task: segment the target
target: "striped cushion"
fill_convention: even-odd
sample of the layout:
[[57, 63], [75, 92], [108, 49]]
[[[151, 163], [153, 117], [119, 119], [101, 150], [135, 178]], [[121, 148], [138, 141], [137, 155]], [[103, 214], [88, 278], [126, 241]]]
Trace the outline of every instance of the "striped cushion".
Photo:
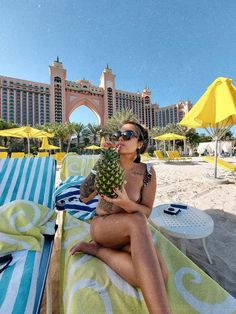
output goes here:
[[0, 274], [0, 313], [33, 313], [33, 309], [34, 305], [38, 276], [39, 266], [41, 258], [41, 253], [34, 251], [22, 250], [24, 251], [17, 251], [12, 253], [13, 259], [12, 265]]
[[[9, 266], [0, 275], [0, 313], [23, 313], [32, 314], [38, 312], [34, 308], [38, 308], [42, 295], [42, 289], [44, 285], [48, 265], [48, 261], [51, 251], [51, 246], [46, 238], [43, 248], [43, 252], [30, 251], [26, 250], [12, 252], [13, 260]], [[7, 203], [18, 199], [29, 200], [41, 204], [53, 209], [53, 197], [55, 178], [56, 165], [55, 160], [49, 157], [43, 157], [41, 158], [0, 159], [0, 206]]]
[[52, 158], [48, 157], [43, 157], [41, 158], [29, 158], [11, 159], [9, 158], [0, 160], [0, 205], [5, 204], [14, 200], [21, 199], [33, 201], [46, 206], [52, 209], [53, 203], [52, 195], [54, 190], [55, 172], [55, 162]]

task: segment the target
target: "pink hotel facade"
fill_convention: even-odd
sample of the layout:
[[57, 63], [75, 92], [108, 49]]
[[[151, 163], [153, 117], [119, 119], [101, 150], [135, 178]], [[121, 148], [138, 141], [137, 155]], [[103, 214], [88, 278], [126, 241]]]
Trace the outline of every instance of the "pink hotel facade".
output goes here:
[[78, 107], [84, 105], [91, 109], [97, 117], [102, 126], [115, 112], [125, 108], [130, 108], [138, 116], [141, 123], [145, 125], [150, 129], [157, 126], [164, 126], [169, 123], [178, 123], [190, 109], [192, 105], [189, 101], [181, 101], [176, 104], [160, 108], [158, 104], [153, 104], [151, 100], [151, 92], [147, 87], [140, 93], [135, 93], [116, 89], [115, 80], [115, 76], [112, 71], [108, 66], [104, 69], [100, 78], [100, 83], [99, 87], [93, 85], [88, 81], [84, 79], [79, 81], [68, 81], [66, 78], [66, 69], [63, 68], [63, 64], [58, 59], [49, 66], [50, 80], [50, 84], [41, 83], [3, 76], [0, 76], [0, 119], [16, 123], [20, 125], [32, 125], [43, 124], [47, 122], [64, 122], [69, 121], [70, 114]]

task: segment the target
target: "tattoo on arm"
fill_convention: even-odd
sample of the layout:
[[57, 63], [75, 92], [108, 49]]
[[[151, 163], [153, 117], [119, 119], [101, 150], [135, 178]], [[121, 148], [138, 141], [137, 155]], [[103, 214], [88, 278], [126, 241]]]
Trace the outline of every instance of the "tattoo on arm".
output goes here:
[[80, 188], [80, 197], [81, 199], [86, 198], [90, 195], [95, 191], [95, 178], [96, 176], [92, 173], [90, 173], [85, 179], [81, 185]]
[[113, 204], [108, 202], [105, 200], [101, 198], [99, 201], [99, 202], [98, 206], [102, 209], [106, 211], [108, 213], [112, 213], [112, 210]]

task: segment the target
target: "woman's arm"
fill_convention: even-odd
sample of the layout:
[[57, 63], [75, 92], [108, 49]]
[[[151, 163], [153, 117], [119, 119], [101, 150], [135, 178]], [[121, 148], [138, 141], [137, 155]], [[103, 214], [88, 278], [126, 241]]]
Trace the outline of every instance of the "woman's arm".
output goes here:
[[103, 195], [101, 197], [108, 202], [113, 204], [122, 208], [127, 212], [129, 213], [136, 212], [140, 212], [144, 214], [148, 217], [149, 217], [150, 213], [151, 213], [155, 197], [156, 189], [156, 176], [155, 171], [152, 166], [151, 171], [150, 171], [152, 175], [151, 180], [148, 184], [148, 185], [143, 187], [142, 194], [142, 200], [141, 204], [137, 204], [137, 203], [129, 199], [129, 198], [124, 188], [120, 191], [117, 189], [114, 190], [118, 196], [117, 198], [113, 199]]

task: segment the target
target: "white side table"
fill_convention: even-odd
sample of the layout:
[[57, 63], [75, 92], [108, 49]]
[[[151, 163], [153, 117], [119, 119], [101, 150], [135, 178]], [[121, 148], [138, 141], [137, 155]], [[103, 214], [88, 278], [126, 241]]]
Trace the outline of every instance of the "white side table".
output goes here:
[[182, 252], [186, 255], [186, 248], [184, 239], [202, 239], [203, 246], [210, 264], [212, 264], [212, 261], [206, 245], [206, 237], [210, 235], [213, 231], [214, 227], [214, 223], [212, 219], [209, 215], [202, 211], [196, 208], [189, 206], [185, 209], [181, 209], [181, 212], [176, 215], [171, 215], [164, 213], [164, 209], [170, 208], [170, 204], [164, 204], [156, 206], [154, 209], [153, 207], [152, 213], [149, 220], [152, 225], [156, 228], [165, 233], [178, 239], [179, 245]]

